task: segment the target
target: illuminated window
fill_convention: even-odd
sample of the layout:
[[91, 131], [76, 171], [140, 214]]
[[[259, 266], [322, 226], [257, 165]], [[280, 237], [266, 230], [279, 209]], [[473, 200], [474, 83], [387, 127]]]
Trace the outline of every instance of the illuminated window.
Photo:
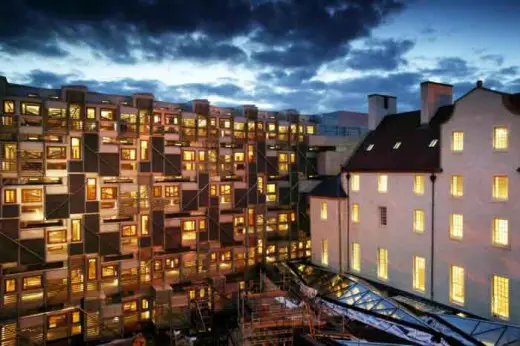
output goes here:
[[268, 202], [274, 202], [277, 200], [276, 185], [274, 184], [267, 184], [267, 194], [266, 198]]
[[451, 148], [452, 152], [461, 152], [463, 151], [464, 143], [464, 133], [460, 131], [456, 131], [452, 133], [452, 137]]
[[206, 229], [207, 225], [206, 220], [202, 219], [198, 221], [198, 227], [199, 231], [206, 231]]
[[218, 195], [217, 190], [218, 192], [217, 188], [217, 185], [215, 184], [210, 184], [210, 196], [212, 196], [213, 197]]
[[374, 144], [370, 144], [366, 147], [366, 151], [370, 151], [374, 148]]
[[47, 244], [58, 244], [67, 242], [66, 234], [66, 230], [57, 230], [53, 231], [48, 231], [47, 236]]
[[387, 224], [387, 207], [381, 206], [379, 207], [380, 225], [382, 226], [386, 226]]
[[95, 108], [87, 107], [87, 119], [95, 119], [96, 117], [96, 110]]
[[244, 160], [245, 156], [243, 152], [235, 152], [234, 155], [234, 161], [237, 162], [244, 162]]
[[22, 189], [22, 203], [35, 203], [42, 202], [42, 190], [40, 189]]
[[81, 220], [79, 219], [72, 219], [71, 222], [71, 241], [76, 242], [81, 241], [82, 237], [81, 226]]
[[388, 176], [386, 175], [379, 175], [377, 176], [378, 192], [382, 193], [386, 193], [388, 190]]
[[248, 162], [252, 163], [255, 162], [256, 159], [255, 154], [255, 149], [254, 145], [248, 145]]
[[170, 186], [165, 186], [165, 197], [168, 198], [172, 198], [179, 197], [179, 186], [177, 185], [168, 185]]
[[149, 215], [141, 215], [141, 235], [148, 235], [149, 233]]
[[100, 118], [102, 120], [110, 121], [114, 121], [114, 111], [109, 109], [101, 109]]
[[162, 197], [162, 186], [154, 186], [153, 189], [153, 195], [154, 197], [158, 197], [158, 198]]
[[183, 151], [183, 160], [188, 161], [195, 161], [195, 151]]
[[509, 279], [505, 277], [494, 275], [492, 281], [492, 311], [493, 315], [503, 319], [509, 319]]
[[126, 302], [123, 303], [123, 312], [136, 312], [137, 310], [137, 303], [134, 299], [134, 301]]
[[464, 268], [452, 265], [450, 269], [450, 300], [457, 304], [463, 305], [465, 298], [465, 277]]
[[377, 261], [378, 259], [377, 272], [378, 278], [383, 280], [387, 280], [388, 278], [388, 250], [383, 248], [379, 248], [378, 251], [378, 256]]
[[67, 158], [66, 151], [66, 147], [60, 146], [48, 146], [47, 149], [47, 159], [65, 159]]
[[423, 292], [425, 291], [425, 275], [426, 265], [425, 258], [416, 256], [414, 256], [413, 271], [414, 271], [413, 282], [413, 288], [416, 290]]
[[16, 291], [16, 279], [6, 279], [5, 282], [5, 293], [11, 293]]
[[258, 191], [260, 194], [264, 194], [264, 180], [263, 176], [258, 176], [257, 179], [257, 187]]
[[463, 195], [463, 177], [459, 175], [453, 175], [455, 176], [451, 176], [451, 180], [450, 191], [452, 196], [457, 197], [462, 197]]
[[122, 149], [121, 150], [121, 160], [136, 160], [136, 150], [134, 149], [128, 148], [124, 148]]
[[136, 236], [137, 234], [137, 229], [136, 225], [123, 225], [121, 229], [122, 238], [123, 237], [127, 237]]
[[425, 191], [425, 179], [423, 175], [415, 175], [414, 178], [414, 185], [413, 190], [416, 195], [423, 195]]
[[92, 258], [88, 260], [88, 264], [87, 271], [88, 272], [87, 276], [88, 280], [96, 280], [97, 278], [97, 260], [94, 258]]
[[360, 176], [357, 174], [352, 174], [350, 178], [350, 187], [352, 191], [359, 191], [360, 189]]
[[107, 266], [103, 266], [102, 269], [102, 273], [101, 271], [102, 278], [112, 278], [117, 276], [117, 269], [115, 265], [111, 265]]
[[395, 143], [393, 147], [394, 150], [400, 149], [398, 148], [400, 147], [402, 143], [398, 141], [398, 142]]
[[206, 161], [206, 151], [202, 150], [201, 149], [198, 153], [199, 159], [199, 161]]
[[86, 189], [87, 195], [87, 200], [96, 200], [97, 198], [97, 186], [96, 179], [94, 178], [88, 178], [87, 181], [87, 191]]
[[6, 114], [13, 114], [15, 110], [15, 106], [14, 101], [10, 100], [4, 100], [3, 103], [3, 113]]
[[53, 329], [62, 327], [67, 326], [67, 315], [65, 314], [58, 314], [60, 315], [56, 315], [48, 316], [48, 329]]
[[16, 190], [14, 189], [5, 189], [4, 192], [4, 203], [7, 204], [11, 203], [15, 203], [17, 202], [16, 195]]
[[498, 200], [504, 201], [508, 199], [508, 177], [506, 176], [494, 176], [493, 179], [493, 199]]
[[22, 289], [25, 290], [39, 289], [42, 288], [42, 277], [43, 276], [39, 275], [38, 276], [34, 276], [28, 277], [23, 278], [23, 282]]
[[434, 139], [429, 143], [429, 147], [433, 148], [434, 147], [437, 145], [438, 141], [438, 139]]
[[321, 220], [327, 220], [328, 217], [327, 212], [328, 212], [327, 207], [327, 202], [321, 202], [321, 210], [320, 214]]
[[117, 199], [117, 187], [102, 187], [101, 190], [101, 199], [104, 200], [108, 200]]
[[495, 245], [504, 246], [508, 246], [509, 244], [508, 224], [508, 220], [506, 219], [498, 218], [494, 218], [493, 221], [493, 244]]
[[295, 153], [291, 153], [290, 156], [290, 163], [293, 164], [294, 164], [296, 160], [296, 156]]
[[508, 128], [506, 127], [496, 127], [494, 128], [493, 137], [493, 148], [496, 150], [507, 150], [508, 148]]
[[425, 214], [423, 210], [417, 209], [415, 210], [414, 211], [414, 217], [413, 226], [414, 232], [419, 233], [423, 233], [425, 228]]
[[453, 239], [457, 239], [459, 240], [463, 238], [463, 215], [461, 214], [451, 214], [450, 217], [450, 238]]
[[22, 115], [40, 116], [40, 104], [24, 102], [22, 102], [21, 105], [21, 111]]
[[315, 134], [315, 126], [311, 125], [308, 125], [307, 128], [307, 134]]
[[328, 239], [323, 239], [322, 242], [322, 253], [321, 264], [324, 266], [328, 266]]
[[352, 208], [352, 214], [351, 216], [352, 222], [357, 223], [359, 223], [360, 217], [359, 212], [360, 212], [359, 208], [359, 204], [355, 203], [353, 203]]
[[141, 160], [142, 160], [146, 161], [150, 159], [149, 156], [150, 153], [149, 148], [149, 144], [148, 140], [141, 140], [140, 143], [140, 154]]
[[353, 242], [355, 243], [352, 243], [352, 253], [351, 266], [351, 270], [359, 272], [361, 269], [361, 252], [360, 245], [361, 244]]
[[231, 185], [229, 184], [223, 184], [219, 186], [220, 203], [231, 203], [232, 199], [231, 190]]
[[182, 240], [196, 240], [197, 235], [196, 237], [195, 221], [193, 220], [186, 220], [182, 222]]

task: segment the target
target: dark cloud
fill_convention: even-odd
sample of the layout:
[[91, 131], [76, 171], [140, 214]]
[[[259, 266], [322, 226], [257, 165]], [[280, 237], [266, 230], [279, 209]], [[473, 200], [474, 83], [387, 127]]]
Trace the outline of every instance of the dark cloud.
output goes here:
[[351, 50], [348, 57], [345, 62], [348, 67], [359, 70], [383, 70], [387, 71], [394, 70], [403, 65], [407, 65], [407, 61], [403, 56], [414, 47], [414, 42], [410, 40], [401, 40], [387, 39], [385, 40], [371, 40], [367, 43], [365, 48], [361, 49]]
[[504, 57], [500, 55], [496, 54], [485, 54], [485, 55], [480, 56], [481, 60], [490, 62], [498, 66], [500, 66], [502, 65], [504, 61]]
[[403, 7], [401, 0], [268, 0], [264, 1], [254, 0], [79, 0], [5, 0], [0, 10], [0, 15], [3, 20], [0, 35], [0, 49], [11, 54], [19, 54], [27, 52], [48, 56], [63, 56], [68, 53], [62, 48], [64, 44], [91, 48], [100, 57], [106, 57], [118, 63], [135, 63], [141, 59], [164, 60], [179, 58], [241, 62], [247, 62], [248, 53], [234, 42], [236, 37], [244, 38], [252, 49], [251, 58], [253, 63], [288, 67], [317, 66], [323, 62], [345, 54], [349, 41], [366, 35], [389, 15]]
[[444, 77], [445, 79], [460, 78], [473, 78], [474, 73], [476, 72], [476, 68], [470, 66], [468, 62], [462, 58], [454, 57], [447, 57], [439, 59], [439, 60], [434, 68], [430, 69], [426, 69], [422, 70], [424, 74], [437, 77]]

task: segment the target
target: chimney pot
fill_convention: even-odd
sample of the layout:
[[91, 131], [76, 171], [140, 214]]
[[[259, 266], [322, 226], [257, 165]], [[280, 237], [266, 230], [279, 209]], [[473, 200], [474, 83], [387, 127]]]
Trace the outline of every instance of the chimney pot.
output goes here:
[[477, 88], [482, 88], [483, 86], [483, 82], [482, 80], [478, 80], [476, 84]]
[[421, 124], [428, 124], [435, 115], [439, 107], [446, 105], [452, 104], [453, 95], [452, 90], [453, 89], [452, 85], [427, 81], [422, 83], [421, 84]]

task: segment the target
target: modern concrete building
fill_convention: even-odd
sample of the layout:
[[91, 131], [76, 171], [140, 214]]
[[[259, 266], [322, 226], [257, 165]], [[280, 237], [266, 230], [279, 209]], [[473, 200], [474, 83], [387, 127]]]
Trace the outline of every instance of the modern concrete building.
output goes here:
[[[330, 238], [327, 252], [337, 258], [336, 252], [344, 254], [344, 266], [329, 260], [329, 265], [362, 277], [440, 304], [486, 318], [520, 323], [520, 296], [516, 288], [520, 287], [520, 248], [515, 230], [520, 224], [518, 212], [519, 198], [514, 192], [520, 189], [520, 138], [516, 135], [520, 130], [520, 96], [487, 89], [479, 82], [476, 87], [452, 103], [452, 85], [427, 82], [421, 84], [421, 110], [397, 114], [397, 101], [393, 96], [369, 95], [369, 132], [345, 166], [341, 181], [348, 207], [346, 231], [338, 230], [339, 226], [319, 218], [321, 203], [311, 203], [311, 234], [313, 241], [313, 262], [322, 265], [323, 250], [319, 240]], [[331, 250], [331, 245], [343, 244], [344, 248]], [[337, 241], [339, 232], [347, 244]], [[334, 203], [335, 197], [322, 202]]]
[[257, 263], [310, 257], [309, 225], [306, 200], [299, 193], [306, 181], [318, 178], [316, 153], [308, 142], [318, 129], [309, 118], [296, 112], [264, 112], [249, 104], [235, 109], [214, 107], [203, 99], [184, 104], [157, 101], [151, 93], [123, 96], [95, 93], [82, 86], [65, 86], [60, 89], [43, 89], [12, 84], [2, 77], [0, 86], [0, 345], [13, 345], [22, 338], [43, 342], [77, 336], [81, 341], [117, 337], [148, 321], [160, 327], [169, 324], [166, 311], [185, 311], [193, 300], [198, 301], [197, 310], [212, 310], [214, 293], [226, 293], [234, 273], [240, 273]]

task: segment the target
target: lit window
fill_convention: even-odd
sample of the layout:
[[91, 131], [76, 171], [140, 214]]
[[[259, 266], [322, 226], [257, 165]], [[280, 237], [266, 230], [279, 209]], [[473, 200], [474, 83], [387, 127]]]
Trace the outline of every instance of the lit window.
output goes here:
[[414, 178], [414, 193], [417, 195], [423, 195], [425, 190], [425, 179], [423, 175], [415, 175]]
[[386, 175], [379, 175], [377, 176], [378, 192], [382, 193], [386, 193], [388, 190], [388, 176]]
[[13, 114], [15, 109], [15, 106], [14, 101], [10, 100], [4, 100], [3, 103], [3, 113], [6, 114]]
[[202, 219], [198, 221], [198, 227], [199, 231], [206, 231], [206, 220]]
[[359, 272], [361, 269], [361, 261], [360, 244], [358, 243], [352, 243], [352, 253], [351, 266], [351, 270]]
[[12, 203], [16, 203], [16, 190], [14, 189], [5, 189], [4, 192], [4, 203], [7, 204]]
[[97, 278], [97, 260], [94, 258], [92, 258], [88, 260], [88, 272], [87, 276], [88, 280], [96, 280]]
[[117, 269], [115, 265], [111, 265], [109, 266], [103, 266], [101, 276], [102, 274], [102, 278], [112, 278], [117, 276]]
[[123, 312], [133, 312], [137, 311], [137, 302], [135, 301], [132, 301], [128, 302], [124, 302], [123, 305]]
[[328, 239], [323, 239], [322, 242], [322, 253], [321, 264], [324, 266], [328, 266]]
[[451, 181], [450, 190], [452, 196], [457, 197], [462, 197], [463, 195], [463, 177], [459, 175], [455, 175], [451, 177]]
[[327, 206], [327, 202], [321, 202], [321, 212], [320, 214], [321, 220], [327, 220], [328, 216], [327, 211], [328, 213]]
[[165, 197], [168, 198], [172, 198], [179, 197], [179, 186], [177, 185], [168, 185], [170, 186], [165, 186]]
[[76, 242], [81, 241], [82, 237], [81, 226], [81, 220], [79, 219], [72, 219], [71, 222], [71, 241]]
[[399, 149], [400, 145], [401, 147], [401, 142], [396, 142], [393, 147], [394, 150]]
[[230, 203], [232, 202], [231, 189], [231, 185], [229, 184], [223, 184], [219, 186], [220, 203], [224, 204], [226, 203]]
[[117, 187], [102, 187], [101, 190], [101, 199], [104, 200], [108, 200], [117, 199]]
[[432, 148], [436, 146], [438, 142], [438, 139], [434, 139], [429, 143], [429, 147], [433, 147]]
[[122, 236], [123, 237], [129, 237], [136, 236], [137, 234], [137, 229], [136, 225], [123, 225], [121, 230]]
[[193, 220], [184, 220], [182, 224], [182, 240], [196, 240], [197, 235], [196, 234], [195, 225], [195, 221]]
[[459, 240], [463, 238], [463, 215], [461, 214], [451, 214], [450, 217], [450, 238], [453, 239], [457, 239]]
[[66, 147], [60, 146], [47, 146], [47, 159], [65, 159], [67, 158], [66, 153]]
[[201, 149], [198, 153], [199, 157], [199, 161], [206, 161], [206, 151], [202, 150]]
[[425, 291], [425, 271], [426, 267], [425, 258], [416, 256], [414, 256], [413, 271], [414, 269], [413, 284], [413, 288], [416, 290], [423, 292]]
[[290, 156], [290, 163], [293, 164], [294, 164], [296, 160], [296, 156], [295, 153], [291, 153]]
[[145, 160], [146, 161], [150, 159], [149, 156], [149, 144], [148, 140], [141, 140], [140, 143], [140, 154], [141, 160]]
[[149, 215], [141, 215], [141, 235], [148, 235], [149, 233]]
[[315, 134], [315, 127], [311, 125], [308, 125], [307, 128], [307, 134]]
[[359, 212], [360, 212], [359, 208], [359, 204], [355, 203], [353, 203], [352, 208], [352, 214], [351, 218], [353, 223], [358, 223], [360, 219], [360, 217]]
[[385, 207], [381, 206], [380, 208], [379, 206], [380, 224], [382, 226], [386, 226], [387, 224], [387, 207]]
[[450, 271], [450, 300], [457, 304], [463, 305], [465, 298], [465, 279], [464, 268], [452, 265]]
[[39, 276], [35, 276], [27, 277], [23, 278], [23, 284], [22, 286], [23, 290], [29, 290], [42, 288], [42, 277], [40, 274]]
[[423, 233], [425, 228], [425, 215], [423, 210], [417, 209], [415, 210], [414, 211], [414, 217], [413, 226], [414, 232], [419, 233]]
[[274, 184], [267, 184], [267, 195], [266, 197], [268, 202], [274, 202], [277, 200], [276, 185]]
[[278, 167], [279, 171], [283, 172], [287, 172], [288, 170], [288, 157], [287, 153], [279, 153], [278, 160]]
[[505, 246], [509, 245], [508, 224], [508, 220], [499, 218], [494, 218], [493, 223], [493, 243], [494, 245]]
[[456, 131], [452, 133], [452, 137], [451, 150], [454, 152], [461, 152], [463, 151], [464, 143], [464, 133], [460, 131]]
[[42, 202], [42, 190], [40, 189], [22, 189], [22, 203], [35, 203]]
[[188, 161], [195, 161], [195, 152], [193, 151], [183, 151], [183, 160]]
[[235, 152], [234, 155], [234, 161], [237, 162], [244, 162], [244, 160], [245, 156], [243, 152]]
[[366, 151], [370, 151], [374, 148], [374, 144], [370, 144], [366, 147]]
[[11, 293], [16, 291], [16, 279], [6, 279], [5, 282], [5, 293]]
[[136, 150], [134, 149], [128, 148], [124, 148], [122, 149], [121, 150], [121, 160], [136, 160]]
[[153, 189], [153, 196], [156, 197], [160, 197], [158, 198], [162, 197], [162, 186], [154, 186]]
[[360, 176], [357, 174], [352, 174], [350, 178], [351, 190], [354, 191], [359, 191], [360, 189]]
[[48, 329], [53, 329], [67, 326], [67, 318], [66, 314], [58, 314], [60, 315], [56, 315], [48, 316]]
[[96, 200], [97, 198], [97, 188], [96, 179], [94, 178], [88, 178], [87, 181], [87, 200]]
[[253, 163], [251, 162], [255, 162], [256, 158], [255, 157], [255, 149], [254, 145], [249, 145], [247, 146], [248, 150], [248, 162]]
[[21, 107], [22, 108], [21, 111], [22, 115], [40, 116], [40, 104], [24, 102], [22, 102]]
[[113, 121], [114, 119], [114, 111], [109, 109], [102, 109], [100, 115], [101, 120]]
[[87, 119], [95, 119], [96, 117], [96, 110], [97, 109], [88, 107], [87, 110]]
[[498, 200], [504, 201], [508, 199], [508, 177], [506, 176], [494, 176], [493, 179], [493, 199]]
[[493, 315], [503, 319], [509, 319], [509, 280], [508, 278], [495, 275], [493, 276], [492, 299], [492, 311]]
[[377, 261], [378, 259], [377, 272], [378, 278], [383, 280], [387, 280], [388, 278], [388, 250], [383, 248], [379, 248], [378, 251], [378, 256]]
[[508, 148], [508, 128], [506, 127], [496, 127], [495, 129], [494, 127], [493, 138], [493, 146], [495, 150], [507, 150]]

